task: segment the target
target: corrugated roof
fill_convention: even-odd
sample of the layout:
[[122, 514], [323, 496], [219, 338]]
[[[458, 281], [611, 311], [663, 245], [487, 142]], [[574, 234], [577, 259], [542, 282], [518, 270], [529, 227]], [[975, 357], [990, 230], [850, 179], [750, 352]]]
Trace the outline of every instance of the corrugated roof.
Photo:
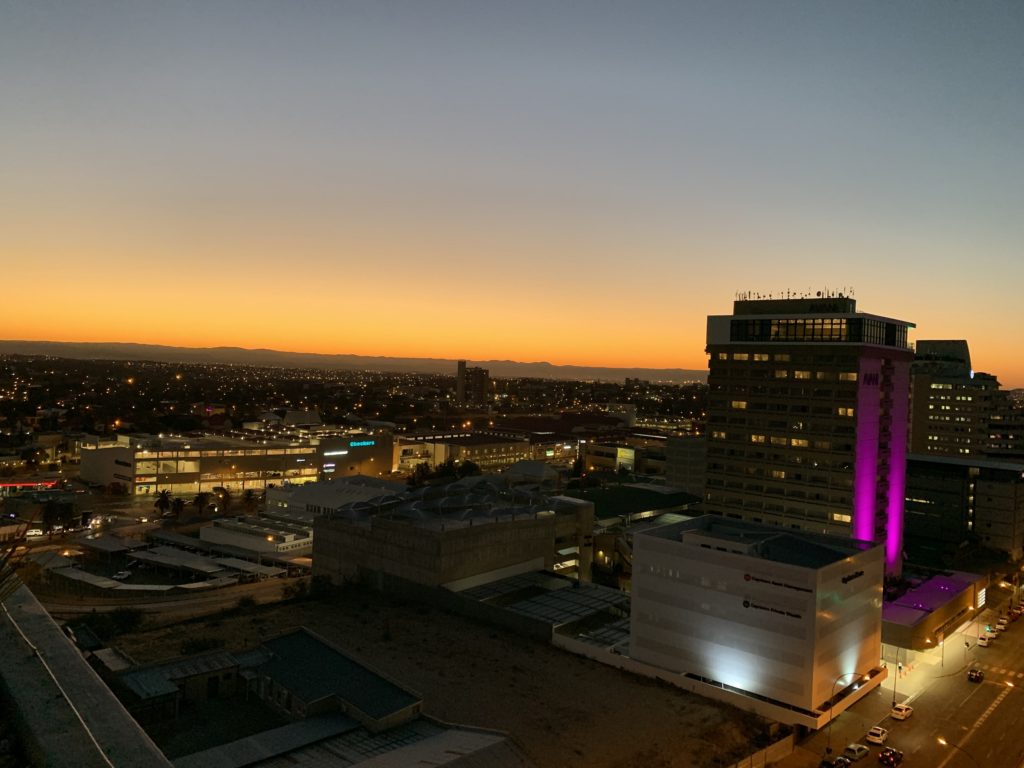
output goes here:
[[266, 641], [262, 644], [274, 655], [264, 667], [266, 673], [281, 685], [308, 703], [334, 696], [350, 704], [368, 716], [376, 719], [383, 718], [420, 702], [419, 697], [391, 682], [352, 659], [305, 629], [301, 629], [286, 635]]

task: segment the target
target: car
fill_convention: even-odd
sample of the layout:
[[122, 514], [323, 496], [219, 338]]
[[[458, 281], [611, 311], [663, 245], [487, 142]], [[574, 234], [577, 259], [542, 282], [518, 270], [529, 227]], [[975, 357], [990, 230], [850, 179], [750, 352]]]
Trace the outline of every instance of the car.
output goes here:
[[981, 647], [988, 647], [991, 643], [994, 638], [987, 635], [979, 636], [977, 644]]
[[866, 745], [858, 743], [850, 743], [845, 749], [842, 756], [851, 761], [852, 762], [858, 761], [866, 756], [870, 753], [870, 749]]
[[847, 758], [841, 755], [831, 758], [826, 757], [819, 763], [819, 768], [849, 768], [852, 766], [852, 762]]
[[125, 570], [114, 573], [112, 577], [115, 580], [125, 580], [131, 577], [131, 571], [127, 570]]
[[884, 747], [878, 755], [878, 760], [881, 765], [889, 767], [898, 766], [902, 764], [904, 756], [903, 752], [892, 747]]
[[890, 711], [890, 715], [893, 719], [902, 720], [907, 720], [913, 713], [913, 709], [911, 706], [904, 704], [895, 704]]
[[888, 732], [886, 729], [879, 726], [874, 726], [866, 734], [865, 739], [867, 742], [875, 744], [883, 744], [886, 740], [888, 736]]
[[976, 682], [981, 683], [984, 679], [984, 673], [981, 669], [973, 668], [968, 671], [967, 676], [968, 681], [972, 682]]

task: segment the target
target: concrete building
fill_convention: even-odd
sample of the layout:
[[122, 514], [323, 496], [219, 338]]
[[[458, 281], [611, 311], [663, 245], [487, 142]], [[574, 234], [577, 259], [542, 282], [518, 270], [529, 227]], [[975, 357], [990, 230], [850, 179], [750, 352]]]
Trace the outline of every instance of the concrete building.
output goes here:
[[977, 543], [987, 548], [1005, 552], [1012, 561], [1024, 558], [1024, 462], [997, 461], [983, 458], [957, 458], [928, 455], [909, 455], [908, 460], [905, 529], [907, 551], [914, 561], [941, 567], [953, 566], [966, 543]]
[[488, 477], [472, 477], [447, 485], [418, 488], [374, 506], [356, 502], [331, 515], [315, 520], [314, 574], [327, 576], [334, 584], [377, 573], [393, 576], [423, 585], [460, 588], [542, 568], [588, 581], [592, 556], [593, 504], [576, 499], [548, 496], [522, 488], [502, 488]]
[[883, 681], [886, 673], [881, 667], [881, 620], [884, 547], [846, 537], [806, 533], [707, 515], [634, 535], [632, 599], [629, 654], [632, 658], [736, 694], [746, 702], [743, 706], [782, 721], [819, 727]]
[[707, 510], [716, 514], [795, 529], [852, 536], [856, 540], [884, 542], [888, 571], [897, 574], [901, 566], [903, 509], [911, 351], [907, 337], [911, 323], [857, 311], [854, 299], [843, 296], [795, 299], [738, 299], [732, 315], [708, 317], [707, 348], [709, 355], [708, 455], [706, 495]]
[[999, 400], [999, 383], [993, 375], [973, 371], [967, 340], [918, 340], [912, 370], [911, 411], [909, 452], [914, 454], [957, 457], [984, 456], [989, 448], [991, 425], [996, 417], [996, 407]]

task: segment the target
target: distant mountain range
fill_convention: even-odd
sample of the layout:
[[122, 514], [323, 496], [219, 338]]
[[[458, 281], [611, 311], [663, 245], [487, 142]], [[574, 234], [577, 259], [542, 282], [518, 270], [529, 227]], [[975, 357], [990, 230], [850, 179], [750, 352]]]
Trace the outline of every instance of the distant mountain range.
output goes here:
[[[112, 342], [68, 342], [0, 340], [0, 354], [40, 355], [76, 359], [119, 360], [143, 360], [174, 363], [228, 364], [291, 368], [316, 368], [336, 370], [359, 370], [389, 372], [410, 372], [455, 375], [457, 360], [430, 358], [395, 358], [391, 357], [287, 352], [265, 349], [249, 349], [234, 347], [196, 348]], [[638, 368], [623, 368], [557, 365], [546, 362], [520, 362], [505, 360], [485, 360], [466, 363], [488, 369], [492, 377], [511, 378], [515, 377], [569, 380], [585, 380], [622, 381], [626, 378], [665, 382], [706, 381], [707, 370]]]

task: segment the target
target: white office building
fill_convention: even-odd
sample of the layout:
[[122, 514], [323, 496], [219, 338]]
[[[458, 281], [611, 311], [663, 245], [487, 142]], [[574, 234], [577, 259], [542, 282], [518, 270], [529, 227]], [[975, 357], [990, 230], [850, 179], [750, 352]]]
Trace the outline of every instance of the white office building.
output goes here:
[[843, 537], [802, 532], [708, 515], [639, 533], [634, 538], [630, 656], [635, 660], [687, 677], [695, 690], [728, 691], [737, 704], [778, 720], [819, 728], [887, 677], [881, 665], [881, 640], [884, 546]]

